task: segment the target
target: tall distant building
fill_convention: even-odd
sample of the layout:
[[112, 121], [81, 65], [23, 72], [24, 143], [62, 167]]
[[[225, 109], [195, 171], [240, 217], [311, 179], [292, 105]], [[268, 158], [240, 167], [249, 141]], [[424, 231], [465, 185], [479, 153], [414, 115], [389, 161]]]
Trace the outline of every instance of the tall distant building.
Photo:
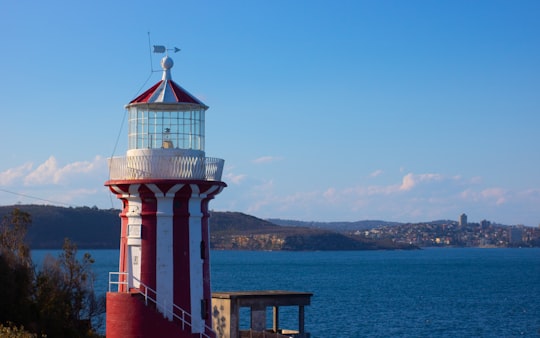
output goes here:
[[515, 244], [519, 243], [523, 241], [522, 236], [523, 238], [523, 229], [519, 227], [512, 227], [509, 232], [509, 243], [514, 244]]
[[462, 213], [459, 218], [459, 225], [462, 226], [466, 226], [467, 224], [467, 215], [464, 213]]

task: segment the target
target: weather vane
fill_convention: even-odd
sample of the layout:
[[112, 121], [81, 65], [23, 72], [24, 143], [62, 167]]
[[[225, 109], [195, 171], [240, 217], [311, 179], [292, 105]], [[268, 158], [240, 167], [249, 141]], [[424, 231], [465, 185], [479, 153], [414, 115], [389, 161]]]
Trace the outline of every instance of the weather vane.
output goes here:
[[175, 53], [179, 52], [182, 49], [176, 48], [178, 47], [170, 48], [166, 48], [166, 46], [160, 45], [153, 45], [153, 52], [156, 53], [165, 53], [169, 51], [173, 51]]
[[164, 45], [153, 45], [153, 51], [152, 48], [151, 40], [150, 36], [150, 32], [148, 32], [148, 45], [149, 49], [150, 65], [150, 72], [152, 73], [157, 72], [153, 70], [152, 57], [152, 52], [155, 53], [163, 54], [164, 53], [168, 54], [169, 51], [176, 53], [180, 51], [181, 51], [181, 49], [176, 47], [172, 48], [168, 48]]

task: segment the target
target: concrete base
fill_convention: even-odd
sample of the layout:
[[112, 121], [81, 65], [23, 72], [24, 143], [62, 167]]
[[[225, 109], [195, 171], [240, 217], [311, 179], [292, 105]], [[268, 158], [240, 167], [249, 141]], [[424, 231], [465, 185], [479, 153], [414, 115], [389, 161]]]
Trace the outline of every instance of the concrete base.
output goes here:
[[[200, 337], [200, 333], [192, 334], [190, 326], [182, 329], [181, 324], [169, 320], [165, 318], [153, 308], [144, 304], [144, 301], [135, 294], [125, 293], [114, 293], [108, 292], [106, 298], [107, 313], [106, 320], [106, 338], [142, 338], [167, 337], [190, 338]], [[215, 337], [215, 335], [211, 335], [207, 332], [210, 337]]]

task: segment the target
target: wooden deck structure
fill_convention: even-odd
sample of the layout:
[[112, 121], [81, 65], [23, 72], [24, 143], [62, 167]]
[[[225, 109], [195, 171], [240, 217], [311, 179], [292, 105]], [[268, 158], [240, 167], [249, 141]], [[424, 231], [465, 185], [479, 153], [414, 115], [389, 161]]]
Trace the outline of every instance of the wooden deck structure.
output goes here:
[[[304, 321], [305, 312], [304, 307], [310, 305], [310, 301], [313, 294], [308, 292], [283, 291], [279, 290], [266, 290], [262, 291], [245, 291], [223, 292], [213, 292], [212, 297], [212, 322], [218, 338], [268, 337], [266, 338], [283, 337], [310, 338], [309, 333], [305, 332]], [[288, 330], [280, 328], [279, 319], [279, 308], [284, 306], [298, 306], [298, 326], [297, 330]], [[240, 331], [240, 307], [249, 307], [251, 311], [251, 316], [250, 320], [251, 326], [249, 331]], [[272, 307], [273, 312], [272, 328], [266, 328], [266, 316], [268, 307]]]

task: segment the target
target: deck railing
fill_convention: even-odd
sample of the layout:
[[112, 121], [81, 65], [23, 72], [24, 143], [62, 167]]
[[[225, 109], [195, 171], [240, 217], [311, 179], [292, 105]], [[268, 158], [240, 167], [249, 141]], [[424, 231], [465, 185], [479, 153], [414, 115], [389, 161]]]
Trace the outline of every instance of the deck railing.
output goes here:
[[183, 179], [194, 180], [221, 181], [224, 163], [223, 159], [207, 157], [185, 156], [132, 156], [114, 157], [108, 159], [109, 167], [109, 176], [111, 180], [132, 180], [152, 178], [165, 179]]
[[[144, 301], [146, 305], [150, 304], [155, 306], [162, 313], [165, 318], [172, 318], [178, 320], [182, 330], [191, 329], [192, 316], [189, 312], [184, 310], [175, 304], [172, 304], [172, 310], [169, 309], [168, 304], [157, 304], [157, 292], [134, 277], [132, 278], [139, 284], [139, 288], [129, 288], [127, 277], [128, 274], [124, 272], [109, 272], [109, 292], [120, 292], [124, 289], [126, 293], [131, 292], [131, 293], [135, 292], [143, 296]], [[199, 333], [199, 338], [212, 338], [206, 332], [213, 332], [214, 329], [205, 324], [204, 326], [205, 332]], [[116, 290], [112, 289], [116, 286]]]

